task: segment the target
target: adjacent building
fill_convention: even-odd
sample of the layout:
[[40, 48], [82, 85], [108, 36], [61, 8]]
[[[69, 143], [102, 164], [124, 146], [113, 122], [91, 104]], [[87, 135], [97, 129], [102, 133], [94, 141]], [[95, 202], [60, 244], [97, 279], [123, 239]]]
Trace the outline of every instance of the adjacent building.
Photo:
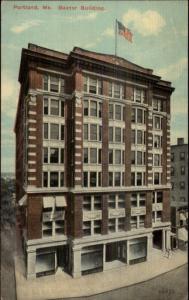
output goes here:
[[69, 273], [75, 278], [86, 274], [149, 260], [155, 248], [163, 251], [170, 246], [170, 198], [171, 180], [170, 133], [170, 98], [174, 89], [170, 83], [153, 74], [153, 70], [136, 65], [123, 58], [101, 53], [92, 52], [76, 47], [68, 54], [30, 44], [27, 49], [22, 49], [19, 77], [20, 92], [15, 126], [16, 140], [16, 197], [19, 204], [20, 226], [26, 262], [26, 274], [28, 278], [54, 273], [59, 269]]
[[172, 230], [176, 235], [176, 246], [182, 245], [183, 243], [188, 241], [188, 231], [187, 233], [188, 225], [188, 144], [184, 143], [184, 138], [177, 138], [177, 144], [171, 146], [171, 182], [172, 186], [171, 195], [171, 216]]

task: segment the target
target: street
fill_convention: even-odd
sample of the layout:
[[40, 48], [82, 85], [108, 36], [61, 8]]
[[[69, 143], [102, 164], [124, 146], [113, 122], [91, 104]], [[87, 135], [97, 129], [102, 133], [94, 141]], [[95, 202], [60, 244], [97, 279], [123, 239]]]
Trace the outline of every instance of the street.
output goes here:
[[[160, 276], [146, 282], [135, 285], [125, 288], [123, 288], [105, 293], [89, 297], [73, 298], [68, 299], [71, 300], [85, 300], [83, 299], [92, 300], [134, 300], [132, 299], [139, 300], [184, 300], [188, 299], [188, 280], [188, 276], [187, 272], [188, 264], [178, 268], [172, 271]], [[69, 298], [64, 298], [66, 300]]]

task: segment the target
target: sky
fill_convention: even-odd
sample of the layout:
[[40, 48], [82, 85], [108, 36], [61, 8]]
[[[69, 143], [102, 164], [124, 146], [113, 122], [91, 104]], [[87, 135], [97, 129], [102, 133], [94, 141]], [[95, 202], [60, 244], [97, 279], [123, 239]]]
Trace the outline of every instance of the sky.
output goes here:
[[[187, 48], [188, 32], [188, 13], [187, 1], [183, 0], [161, 1], [118, 1], [57, 1], [2, 1], [1, 8], [1, 88], [1, 154], [2, 172], [15, 172], [15, 144], [14, 125], [20, 85], [18, 81], [19, 68], [22, 48], [27, 48], [30, 43], [68, 53], [76, 46], [89, 50], [103, 53], [114, 54], [115, 44], [115, 20], [122, 22], [133, 34], [133, 43], [130, 43], [122, 37], [118, 37], [117, 55], [122, 57], [134, 63], [154, 70], [154, 74], [162, 76], [162, 79], [170, 81], [176, 89], [171, 98], [171, 144], [176, 144], [177, 137], [184, 137], [188, 143], [188, 114], [188, 92], [187, 88], [188, 60]], [[93, 10], [90, 6], [100, 7], [100, 10]], [[88, 7], [84, 11], [81, 6]], [[49, 5], [50, 9], [42, 8]], [[37, 5], [38, 9], [33, 8]]]

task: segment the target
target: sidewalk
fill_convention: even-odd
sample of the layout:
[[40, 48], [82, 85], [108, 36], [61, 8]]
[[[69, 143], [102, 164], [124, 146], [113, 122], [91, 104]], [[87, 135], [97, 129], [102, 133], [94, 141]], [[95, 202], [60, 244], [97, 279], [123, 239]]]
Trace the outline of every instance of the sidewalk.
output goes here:
[[110, 270], [98, 273], [87, 275], [80, 278], [73, 279], [70, 275], [61, 272], [57, 274], [30, 280], [26, 280], [24, 273], [25, 268], [23, 260], [23, 257], [19, 256], [15, 257], [15, 271], [17, 295], [17, 300], [34, 300], [59, 299], [73, 297], [91, 296], [92, 295], [105, 292], [145, 281], [172, 270], [187, 263], [187, 251], [176, 250], [170, 258], [165, 257], [161, 251], [154, 250], [152, 258], [149, 262], [145, 262], [134, 265], [124, 266], [118, 269]]

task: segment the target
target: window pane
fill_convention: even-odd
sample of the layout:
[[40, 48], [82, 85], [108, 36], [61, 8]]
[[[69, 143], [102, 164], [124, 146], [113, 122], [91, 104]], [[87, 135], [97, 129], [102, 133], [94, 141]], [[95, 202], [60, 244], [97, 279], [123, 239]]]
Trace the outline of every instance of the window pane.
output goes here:
[[112, 96], [112, 86], [113, 86], [111, 82], [109, 82], [108, 87], [108, 93], [111, 98]]
[[135, 124], [136, 120], [136, 109], [133, 108], [131, 112], [131, 122], [134, 122]]
[[98, 79], [98, 94], [101, 95], [102, 95], [102, 85], [103, 83], [101, 82], [103, 81]]
[[143, 111], [141, 109], [137, 109], [137, 123], [142, 123], [142, 119]]
[[113, 186], [113, 173], [111, 172], [109, 172], [109, 186]]
[[48, 123], [44, 123], [43, 125], [44, 129], [44, 139], [48, 139]]
[[49, 148], [45, 147], [43, 149], [43, 161], [44, 163], [48, 163], [48, 149]]
[[43, 86], [44, 90], [48, 90], [48, 75], [44, 75], [43, 78]]
[[43, 172], [43, 185], [44, 187], [48, 187], [48, 172]]
[[44, 115], [48, 115], [48, 98], [44, 98]]
[[58, 172], [50, 172], [50, 187], [58, 187]]
[[97, 163], [97, 149], [93, 148], [91, 148], [90, 151], [90, 163]]
[[121, 150], [115, 150], [115, 164], [121, 164]]
[[109, 164], [113, 164], [113, 149], [109, 149]]
[[95, 172], [90, 172], [90, 187], [96, 187], [97, 185], [97, 173]]
[[61, 101], [61, 116], [64, 117], [64, 103], [65, 102]]
[[134, 186], [135, 186], [135, 173], [133, 171], [131, 174], [131, 185]]
[[99, 125], [99, 141], [102, 141], [102, 126]]
[[101, 164], [101, 160], [102, 150], [100, 149], [98, 149], [98, 163]]
[[97, 139], [97, 125], [95, 125], [91, 124], [90, 127], [90, 138], [91, 142], [92, 140], [96, 141]]
[[142, 165], [142, 152], [141, 151], [137, 151], [137, 165]]
[[121, 106], [119, 105], [115, 105], [115, 119], [117, 120], [121, 120]]
[[84, 196], [83, 203], [83, 209], [89, 211], [91, 210], [91, 196]]
[[120, 85], [119, 84], [115, 84], [114, 82], [114, 97], [116, 98], [120, 98]]
[[133, 164], [134, 166], [135, 162], [135, 151], [131, 151], [131, 164]]
[[64, 149], [62, 147], [61, 152], [61, 163], [64, 163]]
[[88, 108], [89, 104], [87, 100], [84, 100], [84, 116], [88, 116]]
[[50, 138], [53, 139], [57, 139], [58, 141], [59, 137], [59, 125], [57, 124], [50, 124]]
[[137, 171], [137, 186], [143, 185], [142, 184], [142, 173], [138, 173]]
[[98, 117], [101, 118], [102, 116], [102, 103], [99, 103], [98, 106], [99, 111], [98, 112]]
[[91, 101], [90, 104], [90, 114], [91, 116], [95, 116], [96, 118], [97, 114], [97, 102], [95, 101]]
[[121, 128], [115, 128], [115, 142], [121, 142]]
[[60, 186], [63, 187], [64, 185], [64, 172], [61, 172], [60, 175]]
[[113, 127], [109, 127], [109, 142], [113, 142]]
[[59, 149], [57, 148], [50, 148], [50, 163], [58, 163], [59, 162], [59, 158], [58, 155]]
[[137, 144], [142, 144], [142, 131], [141, 130], [137, 130]]
[[59, 115], [59, 101], [57, 100], [51, 99], [50, 114], [53, 115]]
[[50, 91], [54, 92], [58, 92], [59, 90], [59, 78], [54, 76], [50, 76]]
[[84, 124], [84, 140], [88, 140], [88, 124]]
[[89, 93], [91, 93], [96, 94], [97, 92], [97, 79], [95, 78], [89, 78]]
[[113, 104], [109, 104], [109, 119], [113, 119]]
[[121, 173], [119, 172], [115, 172], [115, 176], [114, 180], [115, 182], [115, 186], [120, 186], [121, 184]]
[[135, 144], [135, 130], [131, 130], [131, 143], [134, 144]]
[[84, 148], [84, 163], [88, 163], [88, 148]]
[[88, 174], [89, 173], [85, 172], [83, 174], [83, 183], [84, 187], [88, 187]]
[[61, 125], [61, 140], [64, 140], [64, 125]]
[[154, 125], [155, 129], [161, 129], [161, 119], [160, 118], [155, 116], [154, 119]]
[[97, 210], [101, 210], [101, 196], [94, 196], [94, 209]]
[[64, 79], [62, 78], [60, 78], [60, 82], [61, 88], [60, 92], [63, 93], [64, 93]]

